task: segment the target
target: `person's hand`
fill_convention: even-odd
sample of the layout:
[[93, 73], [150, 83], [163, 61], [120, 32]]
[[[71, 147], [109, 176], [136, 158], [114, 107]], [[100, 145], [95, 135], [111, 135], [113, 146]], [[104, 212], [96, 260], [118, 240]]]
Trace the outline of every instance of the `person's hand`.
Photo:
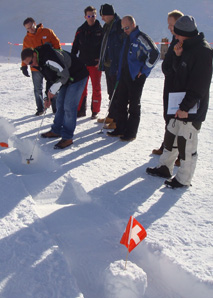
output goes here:
[[50, 99], [47, 98], [49, 97], [46, 97], [44, 103], [44, 108], [46, 109], [50, 107], [51, 103]]
[[183, 51], [182, 43], [178, 42], [174, 47], [174, 49], [176, 56], [181, 56]]
[[46, 99], [44, 103], [44, 106], [46, 109], [50, 107], [51, 103], [51, 99], [56, 95], [54, 94], [52, 94], [49, 90], [46, 98]]
[[54, 94], [49, 91], [48, 92], [48, 98], [51, 102], [51, 99], [56, 95]]
[[97, 64], [95, 66], [98, 70], [99, 68], [100, 63], [99, 59], [95, 59], [96, 62], [97, 60]]
[[179, 118], [181, 119], [185, 118], [184, 119], [188, 118], [188, 112], [180, 110], [181, 109], [178, 109], [175, 115], [175, 118]]
[[49, 90], [46, 99], [45, 97], [44, 105], [45, 109], [49, 108], [51, 104], [51, 99], [56, 95], [52, 94]]
[[25, 77], [30, 77], [29, 73], [28, 72], [27, 66], [23, 66], [20, 68], [22, 71], [23, 75], [27, 76]]

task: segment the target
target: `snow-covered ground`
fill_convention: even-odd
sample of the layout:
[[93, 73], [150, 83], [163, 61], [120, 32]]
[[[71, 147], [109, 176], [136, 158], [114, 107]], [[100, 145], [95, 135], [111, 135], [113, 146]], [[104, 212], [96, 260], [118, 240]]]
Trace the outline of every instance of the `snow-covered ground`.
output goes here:
[[[142, 98], [142, 112], [139, 132], [136, 141], [126, 143], [99, 133], [103, 126], [90, 118], [91, 113], [88, 107], [87, 117], [78, 119], [73, 145], [68, 149], [60, 151], [53, 149], [54, 140], [40, 139], [40, 133], [48, 130], [53, 120], [53, 115], [49, 109], [44, 118], [34, 116], [35, 106], [31, 79], [20, 75], [19, 63], [0, 63], [1, 78], [0, 93], [0, 142], [8, 142], [9, 148], [0, 147], [0, 198], [1, 202], [0, 239], [0, 298], [51, 297], [65, 298], [82, 297], [88, 298], [111, 297], [118, 298], [142, 298], [144, 288], [146, 298], [213, 297], [213, 270], [212, 194], [212, 133], [213, 105], [211, 100], [208, 114], [199, 136], [199, 157], [191, 188], [175, 190], [164, 188], [163, 179], [148, 176], [145, 171], [147, 166], [157, 165], [158, 157], [151, 154], [152, 149], [160, 145], [164, 131], [164, 123], [162, 115], [162, 98], [163, 76], [161, 72], [161, 62], [159, 62], [146, 82]], [[127, 252], [125, 247], [119, 243], [130, 216], [133, 215], [147, 230], [147, 237], [128, 256], [127, 271], [123, 270]], [[102, 80], [103, 97], [101, 115], [105, 116], [108, 102], [104, 74]], [[34, 160], [29, 164], [25, 161], [33, 153]]]
[[[162, 100], [163, 78], [160, 61], [146, 81], [141, 101], [142, 105], [141, 121], [137, 139], [129, 144], [100, 133], [102, 125], [90, 119], [89, 100], [87, 117], [78, 119], [73, 146], [65, 150], [57, 151], [52, 148], [56, 141], [40, 139], [40, 133], [48, 130], [53, 120], [53, 115], [49, 109], [44, 118], [33, 116], [36, 110], [31, 79], [23, 76], [20, 70], [20, 58], [21, 46], [9, 46], [6, 42], [21, 43], [26, 32], [22, 24], [25, 18], [31, 16], [48, 27], [53, 29], [62, 42], [72, 42], [76, 30], [83, 22], [83, 11], [86, 6], [92, 4], [99, 10], [102, 1], [96, 0], [89, 4], [87, 0], [71, 2], [64, 0], [59, 1], [39, 0], [30, 3], [26, 0], [0, 0], [0, 72], [1, 76], [0, 93], [0, 142], [9, 143], [9, 148], [0, 147], [0, 298], [144, 298], [213, 298], [213, 205], [212, 200], [213, 192], [212, 181], [213, 89], [211, 85], [211, 95], [208, 116], [201, 129], [198, 148], [199, 157], [191, 188], [175, 190], [164, 188], [164, 179], [156, 178], [146, 175], [146, 166], [156, 166], [159, 157], [151, 155], [152, 149], [160, 147], [164, 132]], [[140, 28], [158, 43], [164, 37], [171, 38], [166, 21], [167, 13], [175, 8], [195, 17], [199, 30], [204, 32], [208, 41], [213, 43], [213, 0], [143, 0], [135, 0], [129, 1], [117, 0], [112, 3], [120, 16], [132, 14]], [[127, 270], [123, 270], [127, 252], [126, 247], [119, 243], [131, 214], [146, 228], [147, 236], [128, 256]], [[101, 111], [101, 117], [106, 115], [108, 102], [104, 74], [102, 80], [103, 97]], [[34, 160], [29, 165], [26, 160], [32, 153]]]

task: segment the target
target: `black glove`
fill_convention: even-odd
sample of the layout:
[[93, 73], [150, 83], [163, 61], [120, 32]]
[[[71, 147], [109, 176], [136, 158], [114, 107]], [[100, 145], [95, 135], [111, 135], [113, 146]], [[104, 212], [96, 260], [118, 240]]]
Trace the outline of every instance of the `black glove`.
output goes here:
[[27, 77], [31, 77], [30, 76], [28, 72], [27, 66], [23, 66], [19, 69], [21, 69], [23, 74]]

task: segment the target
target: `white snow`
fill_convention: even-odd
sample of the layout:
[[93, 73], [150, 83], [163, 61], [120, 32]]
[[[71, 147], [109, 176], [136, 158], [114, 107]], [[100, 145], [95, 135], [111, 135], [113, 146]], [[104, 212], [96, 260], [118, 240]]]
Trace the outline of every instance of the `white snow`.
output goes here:
[[[21, 42], [25, 33], [22, 23], [27, 16], [32, 16], [54, 30], [63, 42], [72, 41], [76, 28], [83, 22], [82, 11], [88, 5], [87, 1], [75, 2], [67, 8], [67, 1], [53, 2], [48, 6], [48, 1], [31, 2], [23, 0], [17, 2], [1, 0], [0, 8], [0, 30], [1, 34], [0, 65], [1, 82], [0, 87], [0, 142], [8, 142], [9, 148], [0, 148], [0, 298], [77, 298], [111, 298], [142, 298], [188, 298], [213, 297], [213, 207], [212, 200], [213, 192], [212, 181], [213, 87], [212, 85], [209, 110], [200, 132], [198, 149], [199, 157], [191, 188], [175, 190], [164, 188], [163, 179], [148, 176], [145, 171], [147, 166], [156, 166], [159, 157], [151, 155], [152, 150], [160, 145], [163, 137], [164, 126], [162, 102], [163, 78], [160, 60], [146, 82], [141, 100], [142, 108], [141, 120], [137, 139], [129, 143], [120, 142], [117, 138], [110, 138], [105, 134], [99, 134], [102, 125], [91, 119], [90, 104], [91, 86], [89, 89], [87, 117], [78, 119], [73, 145], [68, 149], [60, 151], [52, 149], [57, 140], [48, 140], [40, 138], [40, 133], [48, 130], [54, 118], [50, 109], [43, 118], [33, 116], [36, 110], [31, 79], [23, 76], [20, 71], [20, 62], [18, 56], [22, 48], [14, 47], [8, 64], [8, 44], [5, 48], [5, 42]], [[170, 35], [167, 29], [166, 18], [167, 12], [177, 8], [195, 17], [198, 25], [207, 33], [213, 31], [212, 1], [191, 1], [147, 1], [134, 0], [130, 4], [118, 1], [113, 4], [120, 16], [130, 13], [134, 16], [142, 29], [158, 41], [163, 37]], [[119, 243], [131, 214], [146, 228], [147, 236], [128, 256], [127, 269], [123, 270], [127, 252], [125, 247]], [[100, 116], [106, 116], [108, 102], [104, 74], [102, 80], [103, 98]], [[102, 2], [95, 0], [93, 4], [98, 8]], [[32, 155], [33, 159], [28, 165], [26, 160]], [[20, 3], [26, 7], [19, 12]], [[212, 42], [210, 33], [207, 39]]]
[[105, 270], [105, 274], [104, 278], [105, 282], [105, 293], [106, 297], [120, 297], [127, 298], [131, 297], [134, 298], [140, 297], [144, 297], [144, 294], [147, 287], [147, 277], [145, 272], [135, 264], [128, 261], [127, 263], [123, 261], [117, 261], [110, 264], [110, 266]]

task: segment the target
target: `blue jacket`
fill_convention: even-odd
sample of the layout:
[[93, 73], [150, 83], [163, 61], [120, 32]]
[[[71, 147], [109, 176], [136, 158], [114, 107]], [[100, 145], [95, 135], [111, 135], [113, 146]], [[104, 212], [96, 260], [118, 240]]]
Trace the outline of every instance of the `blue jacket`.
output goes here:
[[104, 43], [105, 38], [103, 36], [102, 47], [106, 46], [105, 50], [101, 49], [100, 60], [100, 64], [99, 69], [103, 71], [105, 69], [104, 66], [104, 62], [109, 60], [110, 64], [110, 75], [117, 74], [118, 70], [119, 61], [120, 53], [122, 47], [123, 37], [123, 31], [121, 28], [121, 21], [120, 17], [116, 14], [115, 13], [115, 18], [111, 24], [105, 24], [103, 28], [105, 35], [108, 30], [110, 30], [107, 41], [105, 46]]
[[[138, 74], [140, 72], [148, 77], [152, 69], [155, 65], [159, 58], [159, 51], [157, 47], [150, 37], [144, 33], [139, 30], [138, 26], [136, 26], [135, 30], [132, 31], [129, 36], [126, 37], [124, 41], [120, 56], [119, 68], [118, 75], [118, 81], [120, 77], [123, 59], [127, 59], [129, 70], [132, 80], [134, 80]], [[123, 57], [124, 53], [125, 45], [129, 37], [130, 44], [128, 52], [127, 57]]]

